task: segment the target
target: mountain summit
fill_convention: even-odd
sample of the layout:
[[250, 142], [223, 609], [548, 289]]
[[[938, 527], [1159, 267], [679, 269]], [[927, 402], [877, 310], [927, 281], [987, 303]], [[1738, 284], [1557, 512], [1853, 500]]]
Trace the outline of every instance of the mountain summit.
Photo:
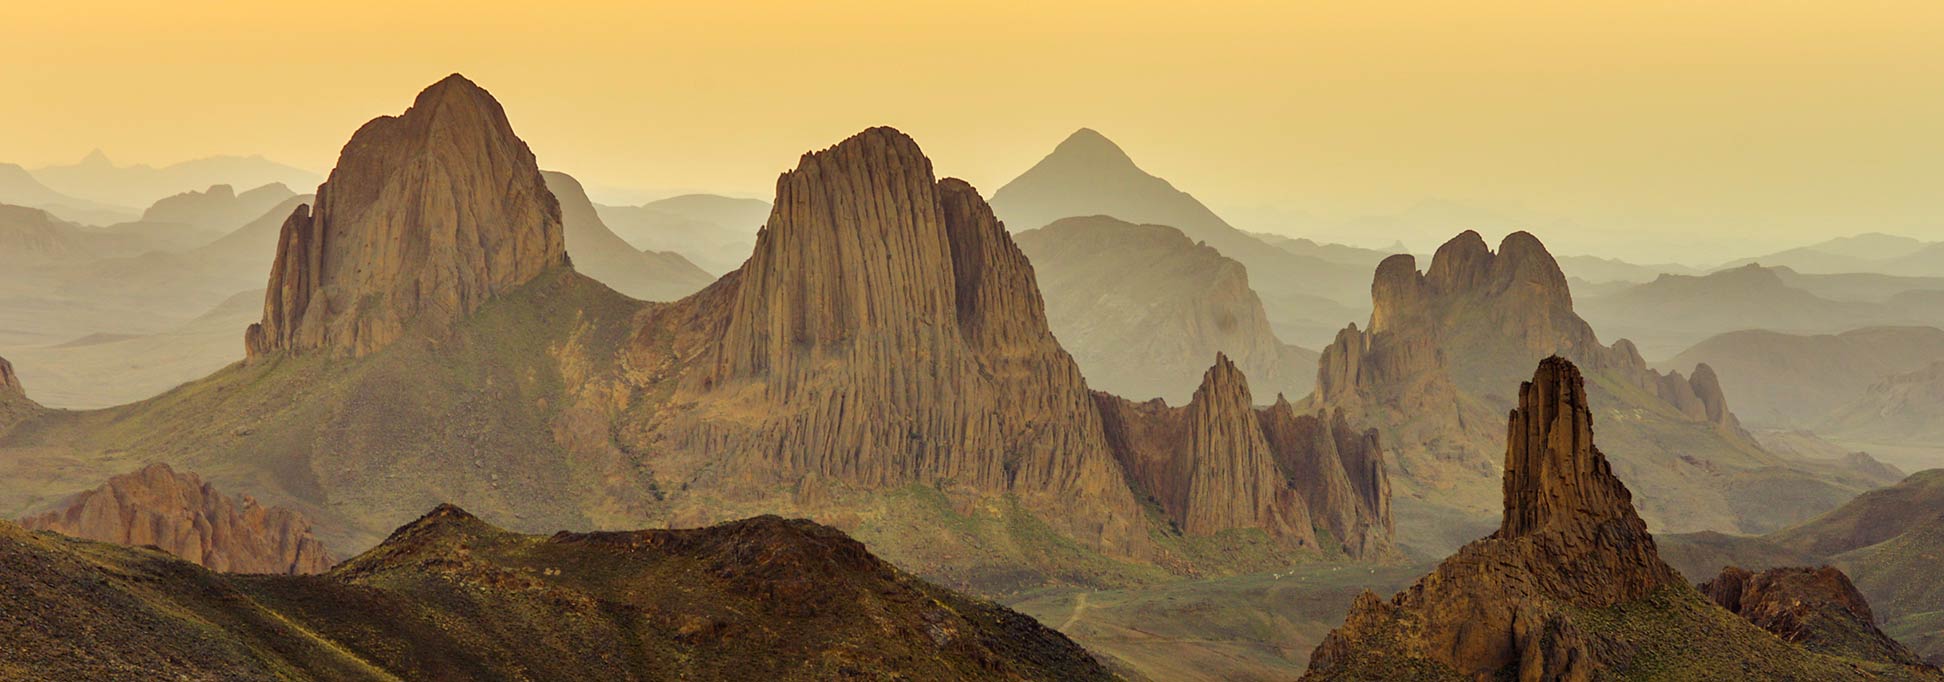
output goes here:
[[424, 90], [401, 116], [376, 118], [354, 133], [326, 182], [318, 187], [315, 207], [301, 207], [285, 221], [269, 282], [263, 321], [246, 332], [246, 348], [251, 358], [278, 351], [323, 351], [345, 355], [365, 355], [392, 342], [413, 325], [445, 330], [494, 295], [531, 280], [543, 270], [567, 264], [559, 205], [540, 174], [531, 151], [514, 133], [498, 101], [473, 83], [456, 73]]

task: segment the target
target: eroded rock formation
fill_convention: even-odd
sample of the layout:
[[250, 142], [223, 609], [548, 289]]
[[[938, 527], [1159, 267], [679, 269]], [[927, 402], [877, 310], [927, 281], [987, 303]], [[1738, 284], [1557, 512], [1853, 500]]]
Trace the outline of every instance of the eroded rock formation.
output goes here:
[[40, 406], [32, 401], [27, 395], [11, 363], [4, 358], [0, 358], [0, 433], [4, 433], [16, 423], [25, 419], [40, 410]]
[[1729, 565], [1715, 578], [1698, 587], [1711, 601], [1785, 640], [1816, 650], [1868, 660], [1889, 660], [1912, 666], [1923, 664], [1919, 657], [1875, 627], [1877, 622], [1866, 599], [1842, 571], [1830, 566], [1773, 568], [1757, 573]]
[[154, 545], [174, 555], [218, 572], [295, 574], [322, 573], [334, 563], [322, 544], [312, 536], [309, 521], [297, 512], [281, 507], [264, 507], [247, 495], [239, 499], [224, 495], [192, 473], [179, 473], [159, 462], [122, 476], [113, 477], [101, 487], [69, 497], [54, 509], [19, 520], [23, 527], [34, 530], [49, 530], [76, 537], [127, 545]]
[[515, 136], [501, 106], [484, 90], [456, 73], [426, 89], [402, 115], [375, 119], [362, 126], [344, 148], [328, 180], [318, 188], [314, 206], [298, 208], [284, 223], [269, 283], [263, 321], [245, 334], [249, 357], [280, 351], [324, 351], [341, 355], [365, 355], [388, 344], [416, 324], [437, 334], [494, 295], [529, 281], [543, 270], [567, 264], [559, 207], [525, 143]]
[[1172, 407], [1159, 400], [1137, 403], [1105, 393], [1095, 393], [1116, 456], [1139, 492], [1152, 500], [1179, 530], [1191, 535], [1206, 535], [1237, 528], [1259, 528], [1296, 546], [1315, 547], [1318, 539], [1314, 528], [1328, 533], [1350, 556], [1381, 557], [1390, 551], [1389, 479], [1375, 431], [1354, 432], [1340, 413], [1334, 416], [1299, 414], [1281, 397], [1273, 408], [1254, 409], [1246, 379], [1226, 356], [1219, 355], [1191, 401], [1184, 407]]
[[1519, 407], [1510, 413], [1504, 481], [1504, 513], [1500, 528], [1490, 536], [1462, 548], [1422, 580], [1386, 603], [1367, 593], [1353, 608], [1344, 626], [1327, 637], [1312, 659], [1311, 674], [1326, 680], [1373, 654], [1368, 647], [1380, 640], [1400, 649], [1384, 654], [1427, 659], [1466, 677], [1494, 675], [1505, 669], [1518, 669], [1520, 679], [1591, 679], [1598, 666], [1565, 608], [1602, 608], [1639, 599], [1664, 586], [1679, 584], [1678, 575], [1659, 559], [1651, 536], [1631, 505], [1631, 496], [1592, 441], [1591, 418], [1583, 380], [1576, 366], [1556, 356], [1541, 362], [1531, 381], [1521, 385]]

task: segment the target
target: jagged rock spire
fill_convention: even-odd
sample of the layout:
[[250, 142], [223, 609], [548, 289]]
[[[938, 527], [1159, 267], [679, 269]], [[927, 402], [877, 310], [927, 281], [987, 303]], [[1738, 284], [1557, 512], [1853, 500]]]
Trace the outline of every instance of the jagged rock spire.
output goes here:
[[1592, 419], [1581, 374], [1571, 362], [1555, 355], [1540, 362], [1532, 381], [1521, 385], [1519, 406], [1511, 412], [1508, 422], [1507, 451], [1503, 481], [1504, 509], [1500, 537], [1517, 537], [1560, 522], [1614, 519], [1641, 523], [1632, 507], [1630, 492], [1612, 473], [1610, 464], [1593, 444]]
[[371, 120], [351, 137], [326, 182], [318, 188], [315, 206], [300, 207], [284, 222], [266, 296], [264, 319], [245, 334], [250, 358], [278, 351], [324, 351], [361, 356], [386, 345], [415, 325], [437, 334], [495, 295], [524, 283], [546, 269], [567, 264], [559, 205], [547, 188], [530, 150], [514, 133], [501, 106], [489, 93], [456, 73], [427, 88], [402, 115]]

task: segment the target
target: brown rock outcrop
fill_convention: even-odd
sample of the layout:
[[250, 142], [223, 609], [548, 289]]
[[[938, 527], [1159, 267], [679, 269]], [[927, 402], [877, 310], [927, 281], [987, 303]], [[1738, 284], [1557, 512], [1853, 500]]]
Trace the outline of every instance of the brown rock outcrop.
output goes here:
[[[1109, 439], [1130, 479], [1156, 500], [1164, 513], [1186, 535], [1207, 535], [1236, 528], [1258, 528], [1298, 546], [1315, 547], [1317, 542], [1306, 503], [1278, 470], [1277, 458], [1258, 423], [1245, 378], [1226, 356], [1218, 355], [1188, 406], [1173, 408], [1154, 400], [1140, 405], [1106, 394], [1095, 394], [1108, 425]], [[1331, 500], [1342, 504], [1355, 505], [1351, 500]]]
[[1830, 566], [1772, 568], [1756, 574], [1735, 566], [1724, 567], [1719, 576], [1699, 586], [1700, 591], [1713, 602], [1789, 642], [1798, 643], [1810, 649], [1843, 656], [1915, 666], [1924, 663], [1917, 655], [1879, 630], [1867, 600], [1842, 571]]
[[28, 397], [11, 363], [4, 358], [0, 358], [0, 434], [16, 424], [42, 409]]
[[1347, 554], [1358, 557], [1380, 557], [1390, 550], [1394, 526], [1391, 515], [1389, 473], [1376, 429], [1353, 430], [1343, 412], [1298, 415], [1290, 402], [1280, 396], [1274, 406], [1256, 411], [1259, 424], [1284, 478], [1306, 503], [1313, 522], [1339, 542]]
[[101, 487], [69, 497], [54, 509], [19, 520], [23, 527], [34, 530], [49, 530], [76, 537], [128, 545], [154, 545], [174, 555], [219, 572], [294, 574], [322, 573], [334, 563], [322, 544], [311, 535], [309, 522], [301, 514], [282, 507], [264, 507], [246, 494], [239, 500], [221, 493], [192, 473], [179, 473], [159, 463], [113, 478]]
[[[1106, 443], [1095, 408], [1077, 367], [1049, 332], [1031, 267], [975, 190], [960, 180], [935, 180], [929, 161], [910, 138], [890, 128], [872, 128], [828, 149], [803, 156], [798, 168], [779, 178], [774, 211], [746, 265], [637, 334], [637, 367], [675, 361], [688, 368], [678, 400], [703, 406], [664, 430], [700, 452], [733, 453], [742, 476], [794, 483], [807, 474], [872, 489], [921, 482], [962, 485], [987, 494], [1010, 493], [1082, 542], [1120, 554], [1139, 553], [1146, 543], [1137, 508]], [[691, 359], [673, 360], [656, 349], [666, 327], [711, 330]]]
[[1106, 216], [1062, 218], [1045, 227], [1013, 235], [1034, 266], [1054, 333], [1079, 364], [1092, 388], [1139, 400], [1160, 396], [1175, 405], [1185, 404], [1197, 388], [1209, 357], [1219, 352], [1233, 359], [1259, 394], [1305, 395], [1314, 387], [1315, 353], [1283, 343], [1272, 329], [1261, 298], [1251, 286], [1252, 274], [1231, 258], [1167, 225], [1136, 225]]
[[345, 146], [330, 177], [318, 188], [314, 207], [301, 207], [284, 222], [266, 296], [264, 320], [246, 333], [246, 349], [251, 358], [278, 351], [321, 351], [357, 357], [385, 346], [416, 324], [433, 333], [443, 332], [492, 296], [524, 283], [546, 269], [567, 264], [559, 205], [547, 187], [527, 146], [513, 132], [500, 105], [484, 90], [456, 73], [426, 89], [401, 116], [377, 118], [363, 126]]
[[[1519, 405], [1509, 416], [1504, 485], [1504, 516], [1498, 532], [1462, 548], [1422, 580], [1386, 603], [1370, 595], [1359, 599], [1343, 627], [1331, 633], [1313, 655], [1310, 674], [1315, 679], [1338, 679], [1360, 659], [1373, 655], [1395, 655], [1430, 661], [1468, 679], [1515, 668], [1523, 680], [1589, 680], [1599, 665], [1564, 608], [1603, 608], [1639, 599], [1665, 586], [1681, 584], [1675, 571], [1660, 560], [1652, 538], [1631, 505], [1631, 496], [1592, 441], [1591, 416], [1580, 371], [1569, 362], [1556, 356], [1541, 362], [1531, 381], [1521, 385]], [[1380, 641], [1394, 650], [1374, 653], [1369, 648]]]

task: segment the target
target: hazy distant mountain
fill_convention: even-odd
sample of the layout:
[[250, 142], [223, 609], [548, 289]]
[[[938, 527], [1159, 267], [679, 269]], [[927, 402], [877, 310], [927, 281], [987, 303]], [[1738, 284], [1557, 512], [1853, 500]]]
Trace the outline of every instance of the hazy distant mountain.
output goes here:
[[1015, 234], [1016, 241], [1033, 264], [1053, 333], [1079, 364], [1089, 386], [1139, 401], [1160, 396], [1173, 405], [1185, 405], [1201, 382], [1211, 357], [1224, 352], [1247, 375], [1257, 398], [1266, 405], [1280, 392], [1294, 399], [1307, 395], [1314, 383], [1317, 353], [1285, 344], [1271, 331], [1260, 299], [1250, 287], [1250, 275], [1241, 264], [1167, 226], [1131, 224], [1105, 215], [1061, 219], [1048, 226]]
[[107, 255], [140, 252], [147, 244], [140, 238], [82, 226], [62, 220], [42, 209], [0, 204], [0, 263], [14, 267], [36, 267], [53, 263], [70, 262]]
[[126, 207], [106, 205], [66, 195], [49, 188], [20, 166], [8, 163], [0, 163], [0, 204], [5, 204], [43, 209], [68, 221], [89, 225], [104, 225], [131, 220], [137, 218], [137, 211]]
[[1263, 241], [1295, 254], [1314, 257], [1359, 268], [1373, 268], [1384, 258], [1390, 255], [1410, 252], [1401, 241], [1383, 249], [1372, 249], [1332, 243], [1321, 243], [1311, 239], [1290, 237], [1271, 233], [1254, 232], [1249, 234]]
[[1327, 343], [1335, 329], [1367, 312], [1369, 268], [1297, 253], [1273, 245], [1259, 237], [1233, 227], [1192, 196], [1138, 167], [1122, 149], [1096, 131], [1082, 128], [1057, 146], [1053, 152], [993, 194], [992, 208], [1013, 232], [1031, 230], [1065, 217], [1108, 215], [1129, 222], [1170, 226], [1245, 265], [1278, 335], [1288, 342], [1304, 345]]
[[1790, 333], [1832, 333], [1873, 325], [1920, 324], [1924, 322], [1893, 305], [1831, 300], [1788, 285], [1778, 272], [1755, 264], [1700, 276], [1669, 275], [1609, 295], [1583, 298], [1579, 307], [1585, 317], [1608, 334], [1633, 340], [1648, 357], [1666, 357], [1711, 336], [1732, 331], [1758, 329]]
[[559, 202], [568, 252], [578, 270], [625, 295], [645, 300], [667, 301], [681, 298], [706, 286], [715, 279], [677, 253], [638, 250], [608, 228], [578, 182], [566, 173], [547, 171], [542, 173], [547, 186]]
[[228, 185], [214, 185], [204, 191], [191, 191], [167, 197], [150, 206], [139, 220], [114, 224], [101, 228], [105, 232], [124, 235], [145, 241], [151, 248], [167, 251], [185, 251], [205, 245], [218, 239], [296, 195], [282, 184], [269, 184], [238, 194]]
[[252, 187], [280, 183], [289, 187], [308, 188], [316, 186], [323, 179], [317, 174], [256, 156], [217, 156], [180, 162], [158, 168], [146, 165], [117, 166], [96, 149], [76, 164], [34, 168], [32, 174], [46, 185], [62, 193], [92, 201], [125, 206], [146, 206], [168, 196], [221, 184], [242, 187]]
[[1883, 378], [1870, 386], [1858, 397], [1835, 410], [1817, 427], [1818, 431], [1846, 440], [1885, 443], [1904, 443], [1915, 442], [1933, 445], [1944, 442], [1944, 360], [1937, 360], [1923, 368]]
[[600, 217], [615, 233], [639, 249], [680, 253], [711, 274], [725, 273], [741, 265], [754, 248], [756, 235], [769, 216], [770, 205], [768, 201], [704, 194], [689, 194], [659, 200], [638, 206], [617, 206], [595, 205]]
[[1724, 264], [1723, 269], [1758, 263], [1768, 266], [1783, 266], [1807, 273], [1881, 272], [1882, 263], [1918, 253], [1929, 243], [1909, 237], [1879, 233], [1865, 233], [1852, 236], [1836, 238], [1814, 244], [1752, 258], [1747, 258]]
[[1673, 263], [1637, 264], [1617, 259], [1583, 255], [1558, 257], [1559, 266], [1568, 276], [1594, 283], [1602, 283], [1618, 281], [1638, 283], [1652, 281], [1662, 274], [1676, 274], [1689, 275], [1702, 274], [1700, 270], [1687, 266]]
[[1711, 337], [1664, 363], [1670, 367], [1689, 367], [1706, 362], [1716, 370], [1725, 392], [1735, 398], [1736, 414], [1750, 424], [1777, 427], [1807, 427], [1862, 395], [1866, 389], [1888, 376], [1920, 369], [1944, 358], [1944, 329], [1929, 327], [1872, 327], [1830, 335], [1794, 335], [1762, 330], [1737, 331]]
[[1903, 276], [1873, 273], [1803, 274], [1785, 266], [1768, 267], [1786, 284], [1832, 300], [1875, 302], [1889, 302], [1908, 292], [1944, 292], [1944, 276]]
[[33, 397], [45, 406], [67, 408], [100, 408], [147, 399], [174, 387], [205, 376], [244, 357], [243, 346], [238, 339], [239, 332], [260, 317], [265, 291], [260, 287], [237, 293], [198, 317], [156, 334], [94, 333], [57, 344], [7, 348], [5, 355], [15, 362], [23, 381], [33, 388]]

